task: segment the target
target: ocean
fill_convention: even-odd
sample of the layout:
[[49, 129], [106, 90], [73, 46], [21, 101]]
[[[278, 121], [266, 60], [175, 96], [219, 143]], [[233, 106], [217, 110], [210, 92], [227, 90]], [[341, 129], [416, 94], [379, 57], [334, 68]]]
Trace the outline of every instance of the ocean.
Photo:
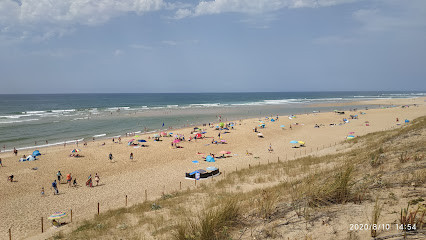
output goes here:
[[325, 107], [311, 107], [317, 103], [329, 103], [376, 99], [407, 98], [426, 96], [424, 92], [280, 92], [278, 93], [152, 93], [130, 94], [26, 94], [14, 95], [8, 94], [0, 95], [0, 143], [1, 151], [10, 151], [14, 147], [21, 149], [36, 148], [67, 143], [73, 143], [113, 137], [123, 136], [127, 133], [140, 133], [164, 130], [170, 131], [177, 128], [211, 122], [216, 122], [221, 118], [225, 121], [254, 117], [296, 114], [318, 111], [330, 111], [334, 109], [341, 110], [363, 106]]

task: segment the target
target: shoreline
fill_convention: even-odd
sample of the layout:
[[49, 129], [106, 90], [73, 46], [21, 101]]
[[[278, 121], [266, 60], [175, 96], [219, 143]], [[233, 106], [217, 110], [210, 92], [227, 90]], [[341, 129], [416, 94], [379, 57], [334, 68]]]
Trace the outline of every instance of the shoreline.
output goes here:
[[[304, 103], [302, 108], [298, 108], [298, 110], [310, 108], [318, 108], [341, 107], [348, 107], [355, 106], [359, 107], [364, 105], [373, 106], [377, 106], [378, 108], [381, 106], [386, 106], [390, 107], [392, 101], [407, 100], [403, 102], [407, 102], [409, 100], [421, 99], [422, 98], [426, 99], [426, 97], [420, 97], [416, 96], [408, 98], [394, 98], [378, 99], [358, 101], [341, 102], [327, 103], [328, 102], [311, 104], [309, 103]], [[128, 134], [135, 134], [135, 133], [143, 135], [155, 133], [158, 133], [162, 131], [177, 131], [185, 129], [194, 126], [203, 124], [206, 122], [194, 122], [190, 124], [182, 126], [169, 126], [172, 128], [162, 129], [155, 129], [147, 131], [140, 130], [136, 130], [132, 132], [127, 132], [113, 133], [109, 134], [105, 133], [97, 135], [94, 135], [95, 141], [105, 141], [110, 139]], [[52, 147], [55, 147], [66, 144], [67, 145], [74, 145], [78, 146], [77, 142], [83, 144], [86, 142], [90, 142], [93, 140], [86, 136], [87, 140], [83, 140], [86, 138], [70, 139], [48, 144], [37, 145], [17, 147], [15, 148], [20, 151], [41, 149]], [[226, 121], [233, 121], [251, 119], [255, 117], [251, 116], [245, 116], [247, 117], [226, 119]], [[14, 148], [5, 149], [4, 147], [0, 149], [0, 154], [5, 153], [12, 152]], [[306, 113], [308, 112], [304, 111], [304, 113], [297, 112], [293, 113], [297, 115], [302, 114], [308, 114], [313, 112]], [[288, 104], [284, 104], [282, 105], [278, 104], [274, 107], [284, 106], [282, 107], [288, 107]], [[105, 137], [99, 135], [115, 135]], [[215, 121], [211, 121], [211, 123], [216, 123]], [[326, 112], [332, 112], [330, 111], [323, 111]]]

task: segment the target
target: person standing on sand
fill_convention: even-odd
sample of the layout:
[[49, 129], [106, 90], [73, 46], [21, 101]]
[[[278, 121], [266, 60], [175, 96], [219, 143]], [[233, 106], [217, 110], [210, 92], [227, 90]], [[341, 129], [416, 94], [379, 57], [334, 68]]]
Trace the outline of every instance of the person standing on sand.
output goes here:
[[14, 146], [14, 153], [16, 157], [18, 153], [18, 151]]
[[130, 153], [130, 160], [133, 160], [133, 153]]
[[111, 160], [112, 162], [113, 156], [111, 152], [109, 155], [109, 160]]
[[67, 173], [66, 180], [67, 178], [68, 187], [72, 186], [71, 185], [72, 177], [70, 172], [68, 175]]
[[99, 175], [96, 173], [94, 178], [96, 183], [96, 186], [98, 186], [100, 179]]
[[44, 192], [44, 187], [42, 187], [41, 190], [41, 196], [44, 197], [45, 191]]
[[60, 171], [58, 171], [57, 176], [58, 181], [60, 184], [62, 176], [62, 175]]
[[54, 191], [54, 195], [58, 195], [59, 193], [56, 180], [55, 179], [53, 183], [52, 181], [52, 187]]
[[2, 159], [0, 157], [0, 166], [3, 167], [2, 163]]

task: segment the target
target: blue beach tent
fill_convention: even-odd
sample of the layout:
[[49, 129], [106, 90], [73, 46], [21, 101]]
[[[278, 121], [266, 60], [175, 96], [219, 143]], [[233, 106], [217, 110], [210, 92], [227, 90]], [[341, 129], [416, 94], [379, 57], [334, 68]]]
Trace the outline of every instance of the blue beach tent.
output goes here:
[[32, 154], [33, 157], [39, 156], [42, 154], [38, 151], [40, 150], [35, 150]]
[[209, 162], [215, 162], [214, 158], [210, 155], [209, 155], [206, 157], [206, 161]]

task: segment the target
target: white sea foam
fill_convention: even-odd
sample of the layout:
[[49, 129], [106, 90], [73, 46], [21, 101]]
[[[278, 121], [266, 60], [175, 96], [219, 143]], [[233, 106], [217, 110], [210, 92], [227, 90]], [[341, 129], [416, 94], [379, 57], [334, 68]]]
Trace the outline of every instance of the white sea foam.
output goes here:
[[36, 121], [40, 119], [26, 119], [24, 120], [18, 120], [12, 121], [0, 122], [0, 124], [7, 124], [18, 123], [25, 122]]
[[96, 138], [98, 137], [102, 137], [107, 135], [105, 134], [101, 134], [97, 135], [92, 136]]
[[53, 110], [50, 112], [55, 113], [63, 113], [74, 112], [77, 110], [73, 109], [67, 109], [63, 110]]
[[204, 104], [189, 104], [190, 107], [216, 107], [222, 105], [219, 103], [208, 103]]

